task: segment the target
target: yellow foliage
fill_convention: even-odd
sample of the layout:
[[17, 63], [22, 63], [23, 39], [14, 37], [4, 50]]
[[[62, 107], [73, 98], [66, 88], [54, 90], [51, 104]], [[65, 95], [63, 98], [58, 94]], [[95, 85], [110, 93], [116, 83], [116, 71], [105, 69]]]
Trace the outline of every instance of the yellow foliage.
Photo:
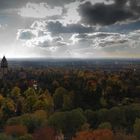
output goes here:
[[1, 106], [5, 98], [0, 94], [0, 104]]
[[33, 115], [38, 118], [42, 119], [46, 119], [47, 117], [48, 116], [46, 111], [42, 110], [39, 110], [35, 111]]

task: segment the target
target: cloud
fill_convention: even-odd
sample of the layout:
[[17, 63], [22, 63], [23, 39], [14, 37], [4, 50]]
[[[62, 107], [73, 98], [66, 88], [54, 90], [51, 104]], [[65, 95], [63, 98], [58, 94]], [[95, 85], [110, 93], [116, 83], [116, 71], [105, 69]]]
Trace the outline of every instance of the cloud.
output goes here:
[[32, 39], [33, 38], [37, 36], [38, 32], [36, 30], [24, 29], [19, 29], [17, 33], [17, 39], [24, 40]]
[[17, 8], [21, 7], [29, 1], [27, 0], [21, 0], [23, 1], [19, 0], [9, 0], [11, 1], [4, 0], [0, 0], [0, 10], [6, 9]]
[[81, 18], [77, 10], [81, 2], [80, 1], [80, 0], [75, 1], [77, 0], [74, 1], [76, 2], [72, 2], [68, 4], [64, 5], [64, 7], [66, 10], [66, 12], [63, 17], [63, 22], [67, 24], [72, 24], [70, 23], [75, 24], [79, 22]]
[[33, 22], [31, 26], [32, 29], [40, 30], [44, 32], [50, 32], [54, 34], [62, 34], [69, 33], [67, 34], [76, 33], [90, 33], [96, 30], [95, 29], [95, 28], [90, 26], [86, 26], [79, 23], [75, 24], [66, 24], [66, 25], [62, 22], [58, 20], [54, 21], [50, 20], [51, 21], [45, 20], [41, 20], [39, 21], [37, 20]]
[[54, 0], [8, 0], [10, 1], [4, 0], [0, 0], [0, 8], [1, 10], [6, 9], [17, 8], [15, 9], [20, 8], [21, 8], [27, 4], [28, 2], [35, 3], [41, 3], [45, 2], [43, 3], [47, 2], [49, 5], [54, 6], [63, 6], [64, 5], [72, 2], [76, 0], [56, 0], [58, 1]]
[[113, 33], [99, 32], [95, 32], [97, 33], [85, 34], [76, 34], [71, 37], [71, 39], [73, 43], [73, 44], [78, 45], [76, 44], [80, 44], [80, 47], [83, 43], [85, 47], [85, 43], [86, 45], [87, 43], [86, 47], [87, 46], [93, 47], [98, 49], [99, 48], [107, 47], [112, 45], [116, 45], [116, 44], [118, 45], [128, 42], [128, 37], [127, 39], [126, 35], [117, 33]]
[[56, 47], [59, 42], [62, 42], [60, 41], [55, 41], [58, 39], [54, 38], [53, 38], [49, 35], [45, 35], [47, 36], [43, 36], [31, 39], [26, 41], [25, 44], [27, 47], [44, 47], [42, 48], [51, 47]]
[[70, 24], [64, 25], [58, 21], [54, 22], [55, 21], [51, 21], [49, 22], [48, 22], [46, 26], [47, 30], [53, 33], [86, 33], [93, 32], [94, 28], [92, 27], [87, 27], [83, 25], [79, 24]]
[[127, 34], [116, 33], [98, 32], [90, 34], [74, 34], [71, 38], [72, 41], [74, 46], [79, 46], [79, 51], [82, 53], [80, 48], [83, 48], [82, 51], [86, 51], [88, 55], [98, 53], [101, 58], [102, 53], [105, 57], [109, 56], [113, 57], [139, 57], [140, 55], [139, 56], [140, 46], [139, 48], [140, 42], [140, 30], [136, 30], [136, 31], [131, 32]]
[[[43, 52], [42, 56], [44, 56], [46, 51], [46, 53], [47, 57], [74, 57], [72, 58], [79, 57], [85, 58], [100, 57], [110, 57], [108, 56], [115, 57], [119, 57], [121, 56], [126, 57], [131, 56], [135, 54], [138, 56], [138, 52], [140, 51], [139, 44], [140, 46], [140, 40], [139, 42], [140, 36], [140, 32], [139, 30], [131, 32], [127, 34], [117, 33], [102, 32], [86, 33], [79, 33], [73, 34], [69, 40], [70, 41], [68, 41], [63, 37], [64, 33], [62, 33], [62, 36], [58, 35], [53, 35], [45, 29], [44, 30], [44, 34], [37, 34], [41, 31], [37, 28], [33, 28], [29, 29], [19, 30], [20, 31], [17, 35], [21, 37], [16, 37], [24, 43], [24, 46], [31, 48], [37, 48], [44, 49], [44, 52], [40, 50], [39, 54]], [[28, 33], [28, 36], [23, 34]]]
[[130, 0], [114, 0], [114, 3], [108, 4], [102, 3], [98, 3], [92, 4], [91, 2], [87, 2], [80, 5], [78, 10], [81, 17], [82, 17], [81, 22], [82, 22], [89, 25], [109, 25], [114, 24], [118, 22], [125, 22], [127, 20], [135, 20], [140, 18], [140, 11], [139, 13], [140, 6], [140, 2], [137, 0], [132, 1]]
[[[64, 6], [64, 5], [75, 1], [77, 0], [35, 0], [35, 1], [40, 2], [38, 1], [43, 2], [47, 2], [49, 5], [54, 6]], [[33, 1], [34, 1], [34, 0], [31, 0]]]
[[[126, 54], [132, 54], [134, 55], [140, 51], [139, 47], [140, 43], [140, 31], [138, 30], [140, 26], [139, 22], [140, 14], [140, 4], [139, 0], [22, 0], [14, 0], [6, 1], [0, 0], [0, 10], [1, 14], [0, 19], [0, 23], [2, 26], [6, 24], [9, 26], [4, 30], [0, 29], [2, 33], [0, 36], [1, 41], [1, 45], [6, 52], [8, 48], [4, 46], [11, 46], [8, 44], [12, 44], [11, 51], [13, 46], [19, 46], [20, 50], [26, 50], [24, 54], [28, 53], [29, 55], [32, 54], [35, 56], [41, 56], [72, 57], [88, 57], [107, 56], [115, 55], [122, 56]], [[15, 37], [17, 39], [15, 42]]]
[[[76, 1], [77, 0], [73, 1], [72, 3], [72, 1], [68, 3], [68, 4], [64, 2], [63, 5], [58, 6], [52, 5], [54, 6], [49, 5], [49, 1], [38, 3], [33, 2], [35, 3], [28, 2], [24, 7], [18, 9], [18, 14], [23, 17], [30, 18], [47, 18], [47, 20], [49, 19], [54, 20], [58, 19], [62, 21], [65, 24], [72, 24], [70, 23], [74, 24], [78, 23], [80, 20], [80, 16], [77, 10], [77, 9], [81, 3], [80, 0]], [[62, 0], [61, 1], [62, 3]]]
[[2, 25], [4, 24], [0, 24], [0, 30], [5, 30], [6, 29], [8, 25], [6, 24]]
[[62, 8], [60, 7], [53, 7], [55, 8], [50, 7], [47, 3], [42, 3], [38, 4], [34, 3], [28, 3], [25, 5], [27, 6], [20, 9], [19, 10], [18, 14], [21, 16], [25, 17], [40, 18], [44, 18], [54, 16], [63, 14], [62, 13]]
[[46, 24], [47, 26], [46, 20], [36, 20], [31, 24], [30, 28], [33, 29], [42, 31], [46, 31]]
[[[19, 31], [18, 29], [17, 36], [17, 40], [23, 41], [25, 46], [30, 47], [44, 47], [42, 48], [49, 47], [64, 46], [66, 46], [70, 44], [66, 42], [65, 42], [63, 38], [64, 37], [58, 36], [52, 36], [51, 33], [43, 31], [32, 29], [20, 29]], [[41, 32], [43, 33], [40, 33]]]
[[138, 30], [136, 31], [134, 31], [128, 34], [112, 33], [103, 32], [99, 32], [87, 34], [74, 34], [71, 38], [72, 42], [73, 40], [73, 45], [75, 48], [73, 46], [72, 50], [73, 51], [75, 51], [85, 57], [91, 58], [94, 57], [130, 57], [139, 57], [140, 47], [139, 48], [140, 42], [140, 31]]
[[26, 46], [29, 47], [47, 47], [51, 46], [52, 40], [53, 42], [53, 38], [49, 35], [47, 35], [45, 36], [38, 37], [31, 39], [27, 40], [25, 43]]

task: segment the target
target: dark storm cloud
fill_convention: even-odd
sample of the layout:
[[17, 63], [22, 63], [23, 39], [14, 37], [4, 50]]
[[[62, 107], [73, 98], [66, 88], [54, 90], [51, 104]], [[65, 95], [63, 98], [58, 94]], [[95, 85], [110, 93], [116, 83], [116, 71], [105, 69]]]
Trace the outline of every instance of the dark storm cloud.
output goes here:
[[116, 7], [117, 6], [124, 6], [128, 0], [115, 0]]
[[52, 32], [53, 33], [89, 33], [94, 31], [94, 28], [90, 27], [86, 27], [80, 24], [68, 24], [65, 26], [61, 23], [58, 21], [56, 22], [48, 22], [47, 27], [46, 27], [48, 31]]
[[86, 2], [86, 3], [80, 5], [78, 10], [82, 18], [82, 20], [80, 20], [86, 24], [93, 25], [98, 25], [96, 24], [103, 25], [109, 25], [113, 24], [117, 22], [122, 22], [129, 19], [130, 20], [132, 20], [140, 18], [140, 7], [139, 3], [140, 3], [138, 0], [114, 0], [114, 3], [110, 4], [100, 3], [91, 4], [90, 2]]

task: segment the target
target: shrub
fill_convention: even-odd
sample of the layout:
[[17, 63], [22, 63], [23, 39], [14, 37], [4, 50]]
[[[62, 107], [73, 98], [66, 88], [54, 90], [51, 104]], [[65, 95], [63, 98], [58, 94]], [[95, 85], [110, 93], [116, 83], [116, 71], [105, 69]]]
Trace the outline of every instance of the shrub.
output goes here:
[[100, 129], [112, 129], [111, 123], [109, 122], [105, 122], [101, 123], [98, 127]]
[[33, 133], [34, 131], [35, 130], [39, 128], [45, 123], [46, 123], [47, 113], [46, 115], [45, 111], [38, 111], [38, 112], [36, 111], [35, 113], [31, 114], [25, 114], [21, 116], [17, 117], [10, 118], [7, 122], [7, 125], [23, 125], [27, 127], [29, 133]]
[[127, 135], [123, 133], [119, 132], [117, 132], [114, 136], [114, 140], [137, 140], [136, 136], [132, 135]]
[[134, 134], [138, 137], [136, 138], [140, 139], [140, 119], [137, 118], [135, 121], [134, 126]]
[[55, 140], [55, 137], [56, 133], [54, 129], [47, 127], [43, 127], [45, 128], [42, 128], [36, 131], [33, 135], [34, 140]]
[[33, 140], [33, 136], [29, 134], [25, 134], [27, 135], [21, 136], [17, 139], [19, 140]]
[[0, 133], [0, 140], [14, 140], [12, 137], [5, 134], [4, 133]]
[[12, 125], [10, 126], [6, 126], [4, 130], [4, 132], [8, 135], [14, 136], [15, 137], [22, 136], [26, 134], [27, 134], [27, 128], [25, 126], [21, 125]]

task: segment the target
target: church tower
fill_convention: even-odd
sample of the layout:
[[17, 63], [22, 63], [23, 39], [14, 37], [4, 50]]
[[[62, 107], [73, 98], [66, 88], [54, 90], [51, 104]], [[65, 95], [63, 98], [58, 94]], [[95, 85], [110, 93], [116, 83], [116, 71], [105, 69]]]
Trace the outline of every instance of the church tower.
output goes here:
[[6, 57], [4, 56], [1, 61], [1, 68], [2, 74], [3, 76], [7, 74], [8, 72], [8, 63]]

